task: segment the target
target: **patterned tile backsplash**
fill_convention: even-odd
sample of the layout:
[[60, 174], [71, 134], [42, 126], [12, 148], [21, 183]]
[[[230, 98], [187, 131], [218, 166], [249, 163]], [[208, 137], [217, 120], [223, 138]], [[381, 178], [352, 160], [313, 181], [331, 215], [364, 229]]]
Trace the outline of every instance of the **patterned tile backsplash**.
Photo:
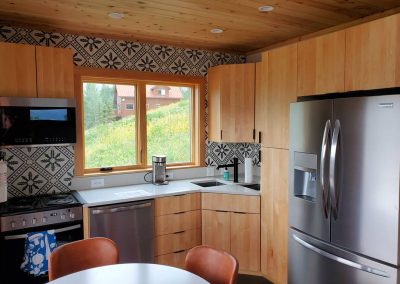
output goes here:
[[8, 170], [8, 196], [15, 196], [38, 195], [66, 192], [70, 190], [71, 183], [74, 172], [74, 151], [73, 146], [52, 146], [48, 147], [23, 147], [5, 148], [0, 150], [0, 156], [7, 162]]
[[[154, 44], [135, 41], [127, 41], [54, 32], [49, 32], [25, 28], [0, 25], [0, 41], [27, 44], [66, 48], [72, 49], [74, 64], [80, 66], [100, 68], [119, 69], [175, 74], [193, 76], [206, 76], [209, 67], [222, 64], [232, 64], [245, 62], [245, 56], [240, 54], [219, 52], [177, 47], [160, 44]], [[59, 191], [67, 191], [73, 171], [74, 152], [71, 147], [42, 147], [38, 148], [15, 148], [3, 150], [8, 158], [19, 167], [9, 168], [9, 194], [13, 196], [51, 193], [55, 191], [55, 185], [60, 185]], [[260, 148], [259, 144], [224, 144], [208, 141], [206, 132], [206, 165], [217, 165], [231, 162], [233, 157], [238, 157], [243, 164], [245, 157], [251, 157], [255, 165], [259, 166], [258, 153]], [[207, 124], [207, 101], [206, 103], [206, 126]], [[53, 161], [46, 164], [46, 160]]]

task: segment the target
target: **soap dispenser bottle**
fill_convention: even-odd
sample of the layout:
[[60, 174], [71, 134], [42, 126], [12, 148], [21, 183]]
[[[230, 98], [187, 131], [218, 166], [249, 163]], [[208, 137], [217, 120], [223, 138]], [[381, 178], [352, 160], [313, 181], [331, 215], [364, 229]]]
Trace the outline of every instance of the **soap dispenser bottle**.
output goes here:
[[229, 180], [229, 172], [227, 168], [226, 166], [223, 172], [223, 179], [225, 180]]

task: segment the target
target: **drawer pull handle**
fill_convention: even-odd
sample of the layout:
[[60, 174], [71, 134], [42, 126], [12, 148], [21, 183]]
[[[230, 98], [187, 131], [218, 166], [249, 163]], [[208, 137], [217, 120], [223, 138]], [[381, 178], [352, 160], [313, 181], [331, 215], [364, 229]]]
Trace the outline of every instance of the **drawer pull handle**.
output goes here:
[[248, 214], [244, 212], [235, 212], [237, 211], [233, 212], [233, 213], [238, 214]]
[[182, 212], [176, 212], [172, 214], [182, 214], [186, 212], [184, 211], [180, 211]]
[[180, 231], [174, 232], [174, 234], [178, 234], [183, 233], [186, 231], [184, 230]]
[[214, 210], [217, 212], [228, 212], [230, 211], [218, 210]]
[[176, 254], [186, 251], [184, 250], [179, 250], [172, 253]]

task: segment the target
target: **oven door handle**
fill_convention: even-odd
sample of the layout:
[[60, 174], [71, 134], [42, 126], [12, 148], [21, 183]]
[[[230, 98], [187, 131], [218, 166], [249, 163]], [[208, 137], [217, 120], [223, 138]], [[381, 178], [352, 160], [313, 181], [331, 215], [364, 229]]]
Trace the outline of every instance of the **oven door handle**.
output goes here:
[[[54, 231], [55, 234], [58, 233], [69, 231], [81, 228], [81, 224], [76, 224], [78, 225], [75, 225], [63, 228], [51, 230], [48, 231], [51, 231], [49, 232]], [[6, 236], [5, 235], [4, 240], [12, 240], [21, 239], [25, 239], [27, 238], [27, 234], [19, 234], [21, 235], [16, 235]]]

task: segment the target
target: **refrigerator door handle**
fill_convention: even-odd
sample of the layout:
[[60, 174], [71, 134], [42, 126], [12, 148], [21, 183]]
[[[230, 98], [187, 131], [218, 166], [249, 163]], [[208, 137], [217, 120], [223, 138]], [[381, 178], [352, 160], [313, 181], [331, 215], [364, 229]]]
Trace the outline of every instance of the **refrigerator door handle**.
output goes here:
[[339, 140], [341, 129], [340, 121], [336, 120], [335, 122], [335, 126], [333, 131], [331, 149], [330, 155], [329, 172], [329, 186], [331, 201], [331, 208], [333, 215], [334, 219], [336, 220], [338, 216], [338, 198], [336, 180], [336, 165], [337, 155], [339, 144]]
[[330, 140], [331, 132], [331, 124], [330, 120], [327, 120], [325, 124], [321, 148], [320, 162], [319, 173], [319, 178], [320, 184], [322, 191], [322, 197], [323, 209], [324, 215], [327, 220], [328, 217], [328, 189], [326, 188], [325, 181], [325, 177], [326, 157], [328, 149], [328, 144]]
[[387, 272], [368, 266], [348, 260], [328, 252], [312, 245], [294, 234], [292, 234], [293, 239], [301, 245], [306, 248], [312, 251], [332, 260], [343, 264], [369, 273], [384, 277], [389, 278], [390, 276]]

